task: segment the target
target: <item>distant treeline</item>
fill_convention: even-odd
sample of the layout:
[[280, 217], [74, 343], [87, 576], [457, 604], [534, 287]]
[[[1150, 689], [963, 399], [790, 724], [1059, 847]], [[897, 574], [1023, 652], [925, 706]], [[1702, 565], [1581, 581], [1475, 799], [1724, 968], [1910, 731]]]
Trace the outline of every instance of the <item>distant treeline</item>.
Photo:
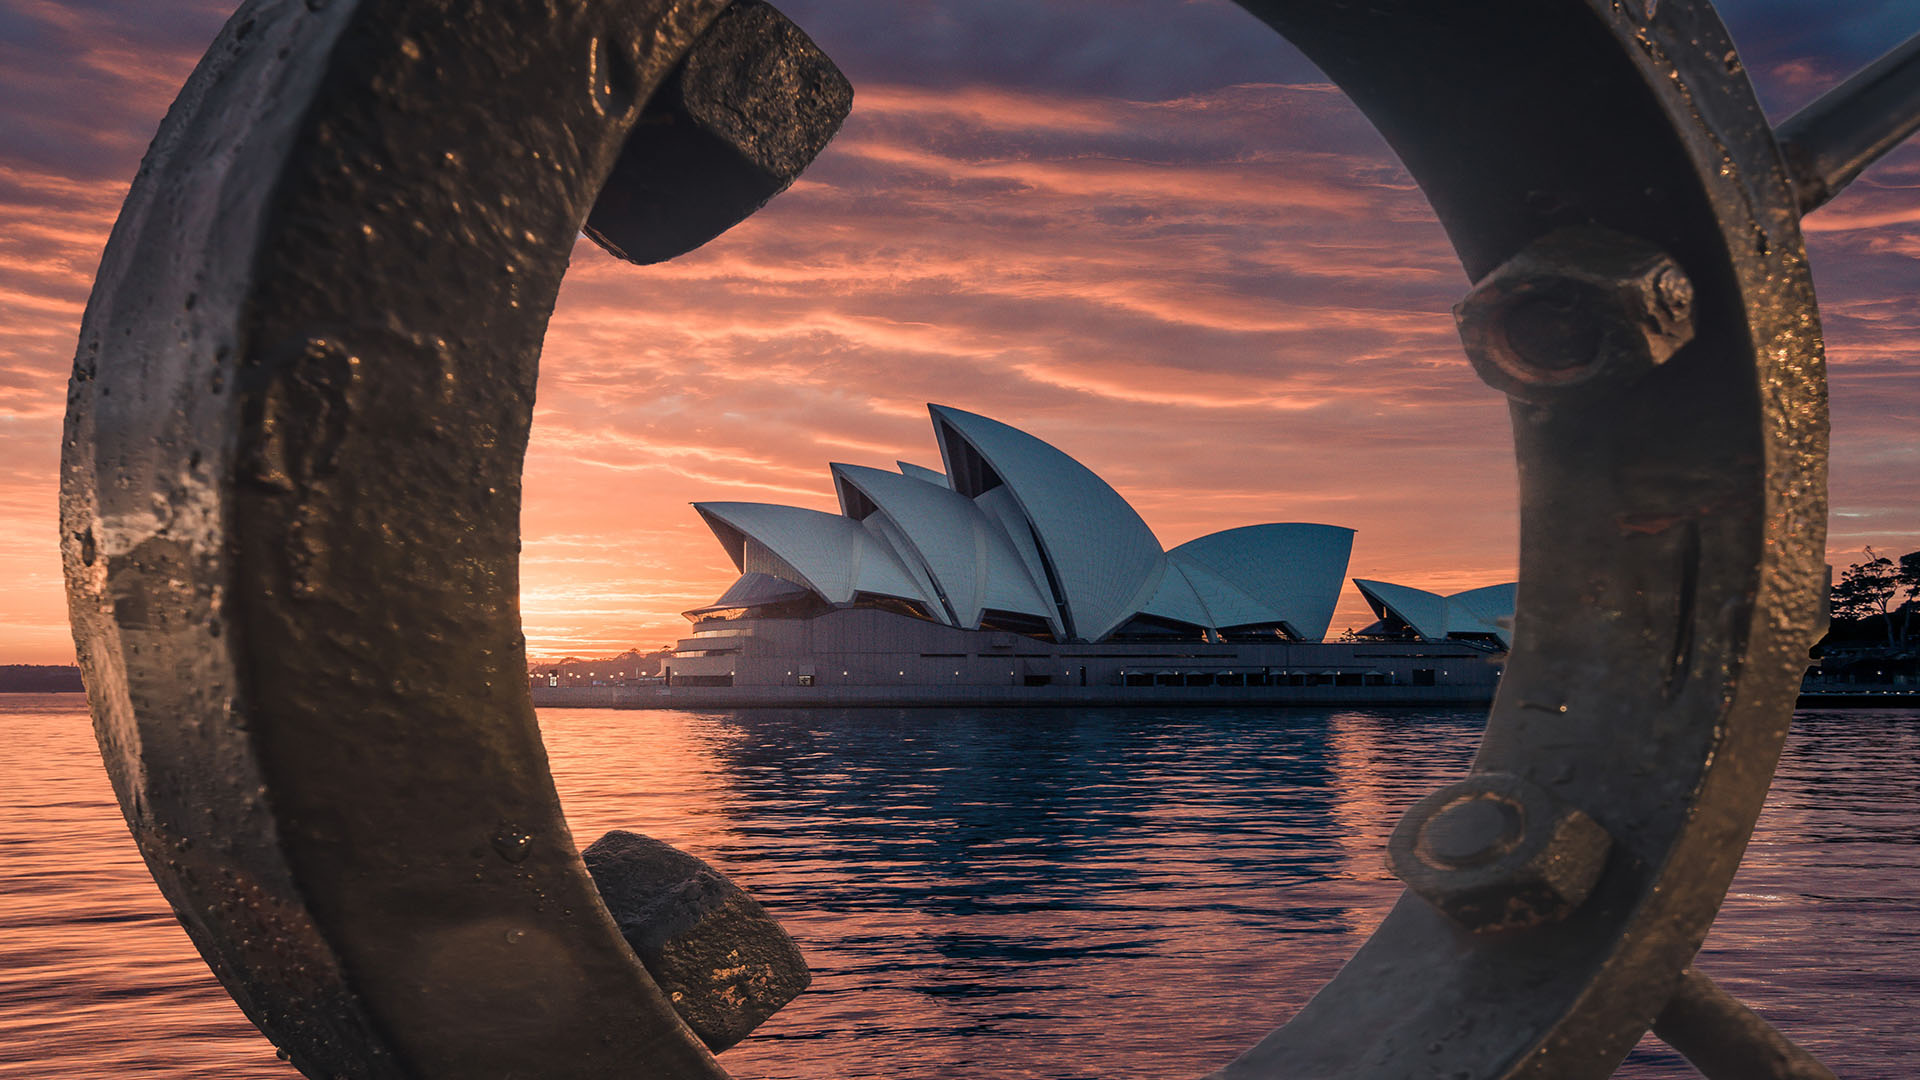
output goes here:
[[40, 693], [61, 692], [82, 692], [84, 688], [78, 667], [72, 666], [38, 665], [0, 665], [0, 693], [36, 692]]
[[1920, 612], [1920, 551], [1909, 552], [1896, 559], [1877, 554], [1870, 546], [1863, 549], [1864, 560], [1846, 568], [1832, 585], [1830, 593], [1830, 612], [1836, 632], [1829, 637], [1840, 637], [1854, 628], [1850, 624], [1877, 622], [1884, 635], [1885, 645], [1891, 649], [1906, 646], [1913, 640], [1914, 615]]
[[529, 663], [529, 675], [533, 680], [545, 682], [550, 676], [560, 685], [624, 685], [642, 678], [657, 676], [663, 664], [672, 654], [671, 649], [662, 649], [644, 653], [636, 649], [630, 649], [616, 656], [603, 658], [587, 658], [569, 657], [558, 660]]

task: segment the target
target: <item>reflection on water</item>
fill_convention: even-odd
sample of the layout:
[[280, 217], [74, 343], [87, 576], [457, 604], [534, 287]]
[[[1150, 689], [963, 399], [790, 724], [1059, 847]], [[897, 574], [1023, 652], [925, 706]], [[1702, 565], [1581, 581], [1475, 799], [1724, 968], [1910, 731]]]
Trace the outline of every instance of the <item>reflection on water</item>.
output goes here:
[[[1398, 891], [1382, 865], [1385, 836], [1402, 807], [1466, 767], [1479, 713], [1243, 709], [690, 713], [557, 710], [541, 715], [556, 775], [581, 844], [616, 826], [644, 830], [709, 859], [766, 902], [801, 943], [816, 974], [813, 988], [721, 1060], [742, 1078], [1200, 1076], [1288, 1017], [1372, 929]], [[111, 802], [77, 698], [0, 699], [13, 747], [0, 772], [0, 1077], [293, 1077], [211, 981], [144, 875]], [[1854, 1078], [1920, 1073], [1920, 1047], [1906, 1029], [1920, 990], [1910, 973], [1920, 900], [1920, 713], [1803, 714], [1751, 853], [1700, 965]], [[1651, 1078], [1691, 1075], [1671, 1054], [1649, 1041], [1620, 1075]]]
[[[1399, 717], [1331, 712], [1041, 711], [652, 714], [646, 723], [606, 726], [590, 713], [548, 715], [557, 769], [569, 776], [588, 759], [633, 761], [630, 774], [587, 790], [568, 779], [568, 811], [581, 840], [626, 823], [706, 855], [770, 904], [807, 949], [816, 987], [725, 1060], [745, 1077], [898, 1075], [890, 1060], [914, 1061], [916, 1075], [1086, 1076], [1203, 1074], [1288, 1015], [1337, 968], [1359, 927], [1372, 925], [1392, 893], [1378, 858], [1391, 811], [1465, 765], [1478, 715]], [[1389, 775], [1371, 745], [1382, 738], [1427, 750]], [[1381, 812], [1365, 837], [1344, 836], [1348, 817], [1372, 816]], [[704, 792], [690, 795], [688, 757], [696, 758]]]

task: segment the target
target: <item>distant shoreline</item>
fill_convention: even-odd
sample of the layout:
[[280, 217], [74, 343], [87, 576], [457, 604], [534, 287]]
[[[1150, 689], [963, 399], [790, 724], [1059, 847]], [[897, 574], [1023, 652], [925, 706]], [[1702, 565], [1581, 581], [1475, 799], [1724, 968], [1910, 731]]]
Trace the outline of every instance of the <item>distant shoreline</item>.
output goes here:
[[70, 665], [0, 665], [0, 693], [51, 693], [84, 692], [79, 667]]
[[[701, 700], [667, 701], [657, 690], [653, 700], [645, 702], [637, 692], [616, 701], [616, 687], [599, 688], [601, 696], [555, 694], [543, 687], [535, 689], [536, 706], [552, 708], [593, 707], [639, 708], [744, 707], [770, 704], [763, 701], [721, 701], [717, 696]], [[1849, 708], [1920, 708], [1920, 687], [1862, 687], [1848, 692], [1831, 688], [1799, 695], [1796, 709]], [[71, 665], [0, 665], [0, 694], [85, 693], [79, 669]], [[985, 705], [1017, 703], [970, 700], [962, 702], [901, 701], [856, 702], [837, 700], [813, 702], [799, 707], [887, 704], [896, 707], [933, 704]], [[1194, 704], [1286, 704], [1281, 701], [1240, 701], [1208, 699]], [[1054, 704], [1118, 704], [1122, 702], [1062, 701]], [[1160, 700], [1143, 701], [1136, 698], [1125, 704], [1168, 704]], [[1439, 702], [1406, 702], [1400, 704], [1438, 704]], [[1029, 698], [1017, 704], [1039, 704]], [[1451, 704], [1475, 704], [1480, 703], [1455, 701]]]

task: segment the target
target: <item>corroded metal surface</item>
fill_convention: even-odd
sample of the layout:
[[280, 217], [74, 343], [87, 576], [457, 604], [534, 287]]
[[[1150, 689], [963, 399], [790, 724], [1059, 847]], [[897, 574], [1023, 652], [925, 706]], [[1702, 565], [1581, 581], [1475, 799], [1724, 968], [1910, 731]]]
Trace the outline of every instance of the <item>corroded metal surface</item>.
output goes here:
[[1707, 3], [1505, 2], [1460, 6], [1248, 3], [1325, 69], [1375, 122], [1419, 181], [1476, 281], [1556, 229], [1590, 225], [1639, 239], [1672, 258], [1693, 283], [1693, 340], [1623, 393], [1563, 397], [1548, 408], [1517, 400], [1511, 410], [1522, 486], [1521, 574], [1512, 654], [1473, 771], [1519, 775], [1600, 823], [1613, 850], [1591, 897], [1568, 917], [1509, 934], [1473, 934], [1409, 893], [1343, 971], [1290, 1023], [1222, 1072], [1224, 1076], [1600, 1077], [1609, 1075], [1671, 994], [1717, 911], [1768, 786], [1817, 624], [1823, 562], [1826, 431], [1821, 343], [1792, 189], [1731, 42]]
[[1683, 975], [1679, 987], [1652, 1024], [1654, 1033], [1683, 1055], [1709, 1080], [1837, 1080], [1835, 1074], [1698, 971], [1689, 968]]
[[1515, 931], [1566, 918], [1584, 903], [1604, 869], [1612, 842], [1605, 830], [1577, 808], [1562, 803], [1541, 786], [1507, 773], [1480, 772], [1431, 794], [1409, 809], [1390, 839], [1388, 856], [1395, 875], [1463, 928], [1477, 932]]
[[852, 105], [852, 86], [802, 30], [762, 0], [733, 0], [645, 106], [586, 222], [585, 233], [613, 255], [641, 264], [665, 261], [688, 251], [745, 219], [790, 185], [835, 134]]
[[584, 861], [625, 940], [673, 1004], [674, 1010], [715, 1053], [734, 1045], [810, 985], [811, 975], [796, 943], [757, 901], [704, 861], [644, 835], [618, 830], [606, 834], [583, 852]]
[[1484, 381], [1519, 401], [1545, 406], [1562, 400], [1591, 401], [1604, 394], [1630, 388], [1694, 338], [1692, 283], [1671, 256], [1640, 239], [1590, 225], [1559, 229], [1531, 243], [1481, 279], [1455, 309], [1456, 322], [1468, 357]]
[[61, 509], [72, 617], [104, 755], [130, 825], [162, 890], [233, 997], [305, 1074], [316, 1077], [722, 1076], [623, 942], [576, 853], [552, 787], [528, 695], [518, 616], [518, 492], [540, 341], [576, 235], [644, 101], [722, 6], [719, 0], [379, 4], [256, 0], [234, 15], [168, 114], [116, 224], [83, 326], [69, 402]]
[[[532, 715], [517, 616], [518, 492], [540, 339], [576, 232], [594, 204], [638, 189], [606, 184], [648, 99], [698, 44], [725, 0], [430, 3], [256, 0], [237, 13], [170, 111], [116, 225], [82, 329], [63, 455], [62, 529], [72, 615], [103, 754], [142, 854], [197, 945], [248, 1014], [310, 1077], [724, 1076], [642, 967], [596, 894], [562, 820]], [[1457, 870], [1526, 843], [1529, 817], [1587, 822], [1540, 918], [1488, 922], [1437, 882], [1407, 894], [1352, 961], [1295, 1019], [1220, 1072], [1222, 1077], [1605, 1077], [1659, 1014], [1712, 1044], [1766, 1039], [1752, 1024], [1686, 1024], [1687, 970], [1732, 877], [1767, 788], [1822, 607], [1826, 433], [1822, 341], [1798, 225], [1808, 180], [1790, 176], [1723, 28], [1706, 2], [1243, 0], [1347, 89], [1419, 180], [1476, 281], [1545, 243], [1556, 273], [1668, 304], [1632, 377], [1514, 394], [1512, 415], [1523, 493], [1517, 641], [1471, 777], [1489, 805], [1438, 804], [1412, 826], [1413, 847]], [[792, 76], [749, 128], [713, 136], [748, 158], [786, 138], [808, 158], [831, 130], [830, 78], [788, 37], [718, 42], [719, 85], [763, 60]], [[1493, 326], [1537, 360], [1579, 335], [1580, 322], [1487, 303]], [[1624, 275], [1550, 240], [1571, 227], [1656, 255]], [[690, 190], [713, 164], [693, 155], [656, 172]], [[1857, 128], [1882, 150], [1899, 119]], [[774, 154], [773, 180], [802, 166]]]
[[1920, 33], [1916, 35], [1780, 124], [1778, 135], [1802, 213], [1817, 209], [1860, 175], [1862, 170], [1920, 129]]

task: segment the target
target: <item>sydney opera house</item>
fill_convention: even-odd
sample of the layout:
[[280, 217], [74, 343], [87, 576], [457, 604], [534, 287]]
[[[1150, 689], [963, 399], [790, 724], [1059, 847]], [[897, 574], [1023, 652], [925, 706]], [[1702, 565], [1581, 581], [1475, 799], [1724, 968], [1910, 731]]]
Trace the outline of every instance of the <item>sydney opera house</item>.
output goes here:
[[932, 404], [930, 412], [944, 471], [901, 462], [897, 470], [831, 464], [840, 513], [742, 501], [694, 504], [741, 575], [715, 602], [685, 613], [693, 626], [665, 661], [660, 682], [640, 696], [721, 703], [903, 704], [1021, 701], [1299, 700], [1303, 701], [1484, 700], [1492, 696], [1514, 606], [1512, 585], [1443, 596], [1385, 582], [1355, 581], [1379, 620], [1355, 636], [1325, 641], [1347, 570], [1354, 530], [1327, 524], [1269, 523], [1229, 529], [1165, 549], [1137, 512], [1105, 481], [1070, 456], [1026, 432], [974, 413]]

